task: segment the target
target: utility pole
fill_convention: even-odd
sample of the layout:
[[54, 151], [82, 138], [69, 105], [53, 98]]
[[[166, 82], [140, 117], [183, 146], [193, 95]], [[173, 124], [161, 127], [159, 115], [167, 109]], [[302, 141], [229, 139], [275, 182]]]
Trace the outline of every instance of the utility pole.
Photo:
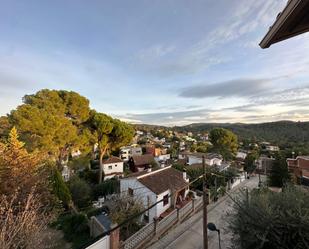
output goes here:
[[205, 157], [204, 154], [202, 158], [203, 168], [203, 249], [208, 249], [208, 245], [207, 222], [207, 209], [208, 199], [206, 181], [206, 168], [205, 161]]

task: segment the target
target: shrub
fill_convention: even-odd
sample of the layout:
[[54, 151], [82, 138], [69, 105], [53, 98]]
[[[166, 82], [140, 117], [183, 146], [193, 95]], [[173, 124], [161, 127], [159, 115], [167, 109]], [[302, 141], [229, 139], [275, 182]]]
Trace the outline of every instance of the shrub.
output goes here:
[[71, 214], [61, 217], [59, 220], [60, 229], [63, 231], [65, 239], [73, 244], [73, 248], [78, 248], [82, 245], [86, 244], [90, 239], [90, 235], [87, 218], [85, 215], [81, 214]]
[[233, 233], [233, 248], [251, 249], [260, 248], [284, 249], [293, 248], [299, 249], [304, 248], [308, 248], [309, 242], [309, 192], [300, 188], [289, 186], [280, 193], [275, 193], [265, 189], [252, 191], [248, 200], [244, 195], [238, 199], [238, 205], [235, 205], [234, 210], [229, 215], [229, 227]]
[[119, 192], [119, 181], [116, 179], [112, 178], [112, 179], [105, 180], [105, 181], [101, 183], [94, 186], [92, 191], [93, 199], [96, 199], [101, 196], [105, 196], [111, 194]]

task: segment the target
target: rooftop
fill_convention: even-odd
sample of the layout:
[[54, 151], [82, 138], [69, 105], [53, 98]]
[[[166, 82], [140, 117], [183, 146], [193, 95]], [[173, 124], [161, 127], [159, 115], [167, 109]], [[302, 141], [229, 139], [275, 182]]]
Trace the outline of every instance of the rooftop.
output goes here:
[[183, 176], [183, 172], [182, 172], [171, 167], [168, 167], [161, 169], [139, 177], [137, 177], [138, 181], [141, 183], [153, 192], [157, 194], [160, 194], [168, 190], [170, 190], [173, 192], [180, 190], [186, 187], [189, 184], [184, 180]]
[[222, 159], [222, 156], [220, 154], [214, 153], [206, 153], [194, 152], [190, 152], [184, 151], [186, 152], [181, 152], [180, 154], [189, 156], [193, 156], [201, 158], [204, 156], [205, 156], [205, 159], [209, 159], [218, 158]]
[[146, 155], [136, 155], [132, 156], [132, 158], [134, 162], [135, 166], [150, 164], [154, 161], [154, 159], [153, 155], [149, 154], [144, 154]]
[[107, 164], [118, 163], [123, 162], [119, 157], [111, 156], [110, 158], [106, 159], [103, 160], [103, 164]]

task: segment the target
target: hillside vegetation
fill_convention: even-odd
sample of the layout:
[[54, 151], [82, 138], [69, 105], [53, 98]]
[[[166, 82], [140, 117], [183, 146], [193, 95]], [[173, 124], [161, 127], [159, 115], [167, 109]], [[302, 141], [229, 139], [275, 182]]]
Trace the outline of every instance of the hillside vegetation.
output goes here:
[[[197, 133], [210, 132], [211, 129], [219, 127], [225, 128], [230, 130], [234, 132], [238, 137], [240, 141], [248, 140], [253, 141], [266, 141], [277, 144], [281, 146], [287, 146], [304, 145], [308, 143], [309, 139], [309, 122], [277, 121], [279, 122], [274, 122], [254, 124], [232, 123], [200, 123], [192, 124], [184, 126], [176, 126], [170, 129], [180, 132], [192, 132]], [[153, 128], [156, 126], [148, 126], [148, 128]], [[163, 128], [158, 126], [157, 128]]]
[[263, 140], [279, 144], [305, 143], [309, 140], [309, 122], [302, 122], [282, 121], [278, 121], [280, 122], [275, 122], [255, 124], [244, 124], [240, 123], [230, 124], [229, 123], [223, 124], [193, 124], [181, 127], [175, 127], [176, 130], [181, 130], [197, 132], [205, 132], [210, 130], [216, 127], [221, 127], [229, 129], [236, 133], [241, 140], [248, 139], [255, 139], [259, 141]]

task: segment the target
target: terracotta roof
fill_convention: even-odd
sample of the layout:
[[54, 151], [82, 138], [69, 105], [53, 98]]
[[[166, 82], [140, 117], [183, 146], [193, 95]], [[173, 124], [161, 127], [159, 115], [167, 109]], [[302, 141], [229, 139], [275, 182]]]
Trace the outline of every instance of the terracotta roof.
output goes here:
[[107, 164], [118, 163], [123, 162], [119, 157], [111, 156], [110, 158], [106, 159], [103, 160], [103, 164]]
[[[193, 163], [195, 164], [187, 165], [186, 168], [189, 169], [203, 169], [203, 164], [201, 163]], [[205, 164], [207, 168], [208, 166], [209, 168], [209, 165]]]
[[149, 154], [144, 154], [146, 155], [136, 155], [132, 156], [132, 158], [134, 162], [135, 166], [150, 164], [154, 161], [154, 159], [153, 155]]
[[153, 192], [157, 194], [160, 194], [168, 190], [170, 190], [173, 192], [184, 189], [188, 184], [183, 178], [183, 172], [177, 170], [171, 167], [167, 167], [167, 168], [160, 170], [157, 171], [159, 172], [152, 172], [152, 174], [147, 175], [139, 177], [138, 180], [141, 183]]

